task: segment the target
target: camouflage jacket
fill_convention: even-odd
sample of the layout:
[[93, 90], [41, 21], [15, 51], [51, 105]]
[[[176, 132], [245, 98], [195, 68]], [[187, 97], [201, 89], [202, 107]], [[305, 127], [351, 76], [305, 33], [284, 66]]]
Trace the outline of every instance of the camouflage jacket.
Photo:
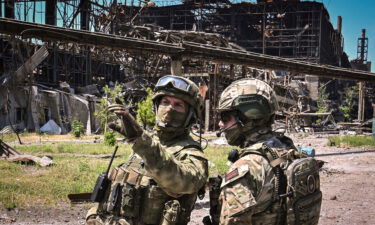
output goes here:
[[[221, 185], [222, 188], [219, 199], [221, 205], [220, 220], [220, 224], [225, 225], [234, 224], [238, 225], [271, 224], [276, 224], [280, 208], [274, 201], [276, 192], [275, 186], [276, 180], [276, 175], [268, 160], [261, 154], [261, 150], [265, 144], [274, 144], [274, 142], [279, 142], [277, 138], [273, 138], [268, 141], [254, 144], [240, 151], [240, 158], [230, 166], [229, 172], [225, 176]], [[249, 152], [259, 152], [259, 154], [246, 154]], [[281, 147], [289, 148], [283, 145]]]
[[[135, 143], [133, 146], [134, 155], [125, 163], [111, 171], [109, 176], [112, 181], [111, 189], [108, 193], [106, 199], [110, 199], [111, 193], [117, 183], [121, 187], [123, 195], [125, 186], [130, 183], [134, 186], [136, 190], [130, 192], [136, 193], [137, 197], [132, 197], [134, 200], [133, 205], [136, 205], [136, 210], [132, 209], [127, 211], [126, 201], [123, 196], [116, 202], [120, 202], [112, 210], [108, 210], [109, 200], [99, 203], [99, 206], [89, 211], [87, 218], [91, 215], [96, 215], [97, 224], [123, 224], [118, 221], [125, 220], [130, 224], [159, 224], [163, 216], [163, 212], [166, 203], [172, 200], [176, 200], [180, 202], [181, 208], [179, 216], [175, 224], [182, 225], [187, 224], [190, 219], [190, 214], [194, 206], [199, 190], [205, 185], [208, 174], [208, 170], [207, 161], [198, 143], [189, 136], [180, 137], [169, 142], [165, 143], [160, 142], [157, 136], [145, 132]], [[121, 175], [124, 173], [128, 175]]]
[[159, 140], [156, 135], [150, 135], [146, 133], [133, 145], [134, 152], [140, 156], [144, 161], [146, 171], [167, 194], [173, 197], [178, 197], [185, 194], [190, 194], [197, 193], [199, 189], [203, 187], [206, 182], [208, 175], [208, 167], [207, 160], [201, 150], [196, 147], [200, 145], [189, 136], [183, 137], [162, 144]]

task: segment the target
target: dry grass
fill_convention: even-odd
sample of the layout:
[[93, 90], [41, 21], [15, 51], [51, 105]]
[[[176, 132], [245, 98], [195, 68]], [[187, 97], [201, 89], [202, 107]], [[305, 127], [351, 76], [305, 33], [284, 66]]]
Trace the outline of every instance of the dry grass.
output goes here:
[[[19, 135], [22, 142], [30, 143], [31, 142], [36, 142], [57, 141], [64, 141], [85, 140], [89, 140], [100, 139], [101, 135], [85, 135], [79, 138], [75, 138], [72, 134], [61, 135], [43, 134], [33, 133], [29, 133], [25, 132], [27, 133], [20, 133]], [[0, 136], [0, 140], [1, 139], [6, 142], [18, 142], [17, 136], [14, 134], [5, 134]]]

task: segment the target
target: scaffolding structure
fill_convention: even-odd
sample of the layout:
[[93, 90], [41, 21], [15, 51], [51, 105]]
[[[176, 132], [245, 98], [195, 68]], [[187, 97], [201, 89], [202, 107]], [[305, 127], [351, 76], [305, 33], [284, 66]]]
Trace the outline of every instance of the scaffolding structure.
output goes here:
[[[174, 1], [103, 0], [0, 0], [0, 17], [85, 31], [95, 34], [109, 34], [132, 38], [157, 41], [163, 43], [176, 43], [189, 42], [192, 38], [197, 43], [219, 47], [233, 47], [252, 52], [315, 63], [351, 68], [347, 55], [343, 52], [343, 38], [341, 34], [342, 20], [339, 16], [336, 30], [332, 25], [327, 11], [322, 3], [296, 0], [259, 0], [255, 2], [235, 0], [190, 0]], [[138, 77], [153, 81], [163, 74], [169, 73], [173, 57], [167, 54], [159, 53], [146, 55], [98, 43], [78, 44], [74, 41], [63, 41], [72, 37], [60, 37], [62, 41], [24, 38], [23, 34], [43, 32], [37, 29], [25, 29], [20, 36], [0, 35], [0, 74], [10, 73], [17, 70], [35, 51], [42, 42], [46, 45], [49, 55], [34, 71], [32, 75], [37, 83], [57, 88], [60, 82], [67, 82], [72, 88], [96, 84], [101, 87], [109, 82], [126, 82]], [[244, 77], [267, 77], [269, 72], [262, 73], [242, 64], [219, 63], [196, 59], [181, 59], [182, 73], [210, 87], [207, 95], [211, 105], [215, 108], [220, 92], [233, 80]], [[218, 124], [214, 115], [213, 124]], [[67, 35], [60, 33], [51, 36]]]
[[[346, 67], [350, 67], [349, 61], [343, 53], [343, 38], [341, 32], [341, 21], [340, 17], [337, 30], [333, 28], [327, 11], [322, 3], [303, 1], [258, 1], [257, 3], [216, 0], [203, 0], [199, 1], [186, 1], [182, 4], [157, 7], [149, 7], [144, 9], [141, 14], [133, 22], [138, 25], [149, 24], [157, 25], [170, 30], [193, 30], [220, 34], [249, 51], [271, 55], [304, 60], [312, 62]], [[137, 12], [141, 9], [123, 5], [121, 11], [128, 12]], [[127, 23], [131, 21], [122, 20], [117, 28], [121, 31], [121, 23]], [[137, 14], [133, 14], [130, 18], [134, 18]]]
[[[142, 34], [142, 30], [130, 30], [129, 26], [139, 26], [158, 27], [159, 29], [192, 31], [214, 33], [226, 36], [228, 40], [249, 51], [312, 62], [345, 67], [351, 67], [343, 50], [340, 18], [337, 31], [329, 21], [329, 14], [322, 3], [314, 2], [301, 2], [297, 0], [280, 1], [282, 0], [249, 2], [243, 1], [215, 0], [152, 1], [123, 0], [25, 0], [21, 1], [9, 0], [0, 0], [0, 17], [10, 18], [25, 21], [83, 30], [128, 36], [147, 38]], [[65, 81], [74, 86], [82, 86], [91, 84], [93, 79], [107, 81], [124, 80], [121, 68], [125, 64], [108, 51], [70, 44], [51, 42], [48, 46], [51, 53], [40, 69], [37, 80], [48, 85], [56, 85], [58, 81]], [[161, 62], [156, 56], [151, 62], [143, 62], [144, 66], [140, 66], [142, 60], [140, 56], [135, 56], [137, 63], [130, 70], [137, 70], [146, 77], [150, 74], [157, 75], [157, 71], [152, 72], [150, 68]], [[185, 73], [214, 72], [212, 67], [206, 65], [206, 69], [195, 69], [205, 67], [198, 62], [194, 62], [195, 66], [185, 69]], [[7, 64], [15, 59], [5, 52], [10, 50], [6, 48], [0, 48], [3, 52], [2, 66]], [[233, 69], [223, 68], [229, 74], [233, 77]], [[8, 42], [4, 39], [2, 43]]]

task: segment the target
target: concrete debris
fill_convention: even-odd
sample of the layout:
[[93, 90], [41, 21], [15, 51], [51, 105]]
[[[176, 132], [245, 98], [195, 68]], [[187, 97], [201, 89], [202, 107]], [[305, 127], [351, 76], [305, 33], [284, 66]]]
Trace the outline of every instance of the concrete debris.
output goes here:
[[43, 156], [42, 158], [30, 155], [25, 154], [21, 154], [21, 155], [12, 156], [6, 159], [9, 161], [14, 162], [20, 162], [28, 164], [31, 163], [35, 163], [43, 167], [49, 166], [53, 164], [53, 163], [52, 159], [47, 156]]
[[20, 153], [11, 147], [1, 140], [0, 141], [0, 159], [4, 159], [8, 161], [14, 162], [18, 162], [27, 163], [37, 164], [43, 167], [49, 166], [53, 165], [53, 162], [51, 158], [47, 156], [43, 156], [42, 158], [30, 155]]
[[89, 85], [82, 87], [78, 87], [76, 88], [77, 92], [78, 93], [83, 94], [94, 95], [99, 97], [100, 96], [100, 92], [99, 91], [96, 84], [91, 84], [93, 85]]

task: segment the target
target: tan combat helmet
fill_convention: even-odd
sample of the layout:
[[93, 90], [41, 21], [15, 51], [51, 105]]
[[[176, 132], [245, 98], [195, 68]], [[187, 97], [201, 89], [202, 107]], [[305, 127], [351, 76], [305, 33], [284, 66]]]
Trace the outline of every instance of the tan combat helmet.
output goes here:
[[272, 115], [274, 115], [278, 108], [278, 105], [276, 100], [276, 96], [273, 89], [265, 82], [257, 79], [251, 78], [246, 78], [235, 81], [226, 88], [222, 93], [219, 101], [219, 105], [217, 109], [218, 112], [231, 111], [237, 111], [240, 113], [240, 117], [244, 118], [246, 120], [260, 119], [264, 119], [271, 118]]
[[[192, 110], [191, 115], [187, 117], [190, 119], [193, 115], [197, 119], [201, 117], [202, 110], [203, 104], [203, 100], [198, 87], [194, 82], [186, 78], [178, 76], [171, 75], [167, 75], [160, 78], [155, 86], [155, 93], [153, 98], [153, 102], [157, 105], [159, 101], [162, 96], [170, 96], [178, 98], [183, 100], [189, 105]], [[189, 125], [189, 123], [191, 122], [187, 121]]]

